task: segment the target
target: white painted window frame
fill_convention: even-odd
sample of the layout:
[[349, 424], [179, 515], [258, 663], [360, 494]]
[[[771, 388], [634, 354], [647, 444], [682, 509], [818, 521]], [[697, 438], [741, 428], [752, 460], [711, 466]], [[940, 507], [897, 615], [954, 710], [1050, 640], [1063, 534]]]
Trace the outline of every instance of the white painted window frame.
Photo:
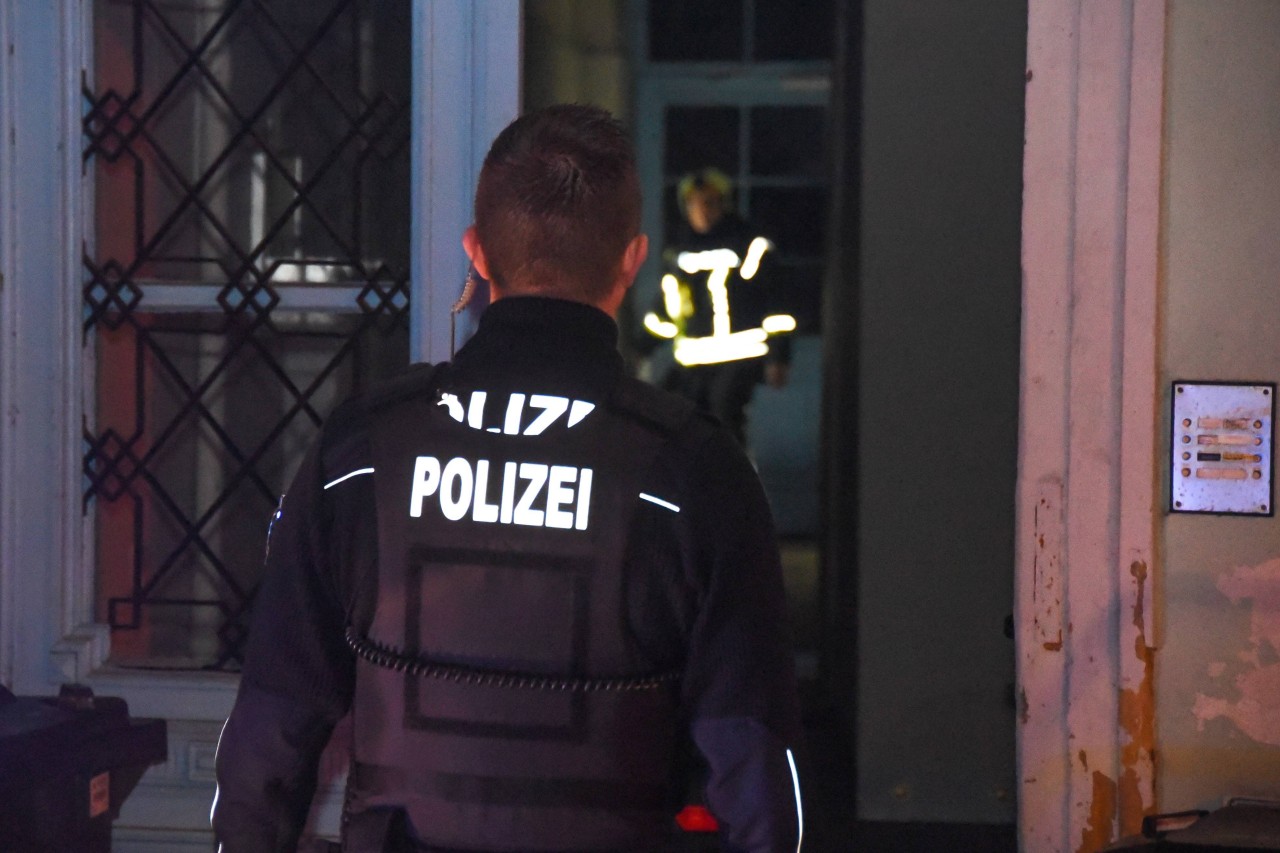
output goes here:
[[[82, 70], [90, 67], [91, 0], [56, 0], [46, 3], [0, 3], [0, 367], [0, 680], [19, 694], [48, 695], [70, 680], [90, 684], [98, 694], [125, 697], [134, 715], [207, 723], [221, 722], [229, 712], [239, 679], [232, 674], [148, 673], [113, 668], [108, 662], [110, 635], [106, 625], [94, 621], [94, 570], [88, 525], [82, 510], [83, 424], [91, 392], [86, 383], [93, 369], [82, 342], [82, 257], [91, 196], [81, 161]], [[416, 360], [448, 358], [448, 308], [459, 292], [467, 269], [460, 236], [471, 220], [471, 193], [490, 140], [519, 112], [521, 4], [444, 0], [414, 0], [412, 148], [411, 357]], [[184, 758], [188, 779], [206, 780], [209, 744], [176, 745], [193, 751]]]
[[1158, 276], [1166, 0], [1048, 0], [1030, 3], [1023, 222], [1023, 328], [1015, 587], [1020, 702], [1018, 732], [1020, 850], [1031, 852], [1099, 849], [1107, 840], [1137, 832], [1142, 814], [1156, 808], [1151, 664], [1157, 647], [1151, 589], [1159, 574], [1155, 545], [1161, 423], [1157, 366]]

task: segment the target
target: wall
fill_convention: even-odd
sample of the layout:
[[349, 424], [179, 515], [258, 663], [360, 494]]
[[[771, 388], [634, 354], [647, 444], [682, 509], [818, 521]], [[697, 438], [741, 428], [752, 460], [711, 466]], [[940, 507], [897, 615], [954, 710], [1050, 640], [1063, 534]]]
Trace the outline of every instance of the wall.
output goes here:
[[523, 109], [527, 111], [556, 103], [572, 102], [599, 105], [625, 120], [630, 110], [630, 83], [622, 0], [540, 0], [524, 4]]
[[1027, 8], [1020, 0], [942, 5], [926, 0], [868, 0], [864, 3], [860, 318], [857, 327], [858, 482], [856, 615], [858, 667], [856, 733], [859, 818], [877, 820], [1012, 822], [1014, 803], [1013, 643], [1002, 630], [1012, 606], [1013, 542], [1019, 344], [1021, 183]]
[[[1174, 0], [1170, 8], [1167, 62], [1166, 174], [1163, 217], [1164, 318], [1162, 379], [1167, 412], [1168, 388], [1174, 379], [1280, 380], [1280, 298], [1280, 233], [1280, 4], [1267, 0]], [[1162, 600], [1157, 671], [1158, 804], [1161, 811], [1216, 807], [1226, 795], [1280, 796], [1280, 520], [1273, 518], [1180, 515], [1164, 516]]]

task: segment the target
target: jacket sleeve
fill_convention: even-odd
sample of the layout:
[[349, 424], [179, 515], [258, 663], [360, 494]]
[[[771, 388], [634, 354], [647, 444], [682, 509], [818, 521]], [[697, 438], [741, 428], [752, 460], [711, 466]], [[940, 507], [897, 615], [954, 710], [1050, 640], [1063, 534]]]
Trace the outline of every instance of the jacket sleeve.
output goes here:
[[295, 850], [314, 794], [319, 758], [335, 725], [349, 707], [354, 669], [350, 654], [343, 643], [344, 612], [330, 568], [331, 558], [319, 441], [303, 462], [274, 519], [269, 536], [266, 571], [256, 596], [240, 689], [221, 736], [216, 757], [217, 792], [210, 816], [222, 853]]
[[771, 513], [756, 474], [738, 445], [726, 438], [705, 443], [694, 470], [690, 525], [696, 559], [704, 567], [706, 583], [702, 604], [691, 635], [683, 688], [693, 741], [709, 766], [706, 802], [719, 821], [726, 850], [745, 853], [769, 853], [799, 850], [803, 819], [795, 757], [800, 747], [801, 727], [780, 561]]

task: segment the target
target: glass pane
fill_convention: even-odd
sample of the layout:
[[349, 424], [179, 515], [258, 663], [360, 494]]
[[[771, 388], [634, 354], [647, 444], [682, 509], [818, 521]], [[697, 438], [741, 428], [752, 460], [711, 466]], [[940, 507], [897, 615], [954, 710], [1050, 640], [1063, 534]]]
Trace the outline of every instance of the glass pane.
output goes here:
[[740, 158], [739, 154], [741, 113], [737, 107], [672, 106], [666, 109], [665, 135], [666, 147], [664, 172], [669, 176], [676, 177], [693, 170], [714, 166], [732, 177], [738, 173]]
[[372, 2], [240, 4], [166, 4], [96, 0], [95, 12], [95, 88], [86, 92], [86, 157], [93, 157], [99, 205], [95, 220], [97, 257], [128, 259], [130, 276], [139, 279], [190, 282], [246, 277], [329, 282], [351, 279], [348, 258], [381, 259], [407, 256], [409, 220], [382, 200], [403, 192], [408, 180], [409, 85], [409, 4]]
[[[85, 153], [96, 184], [93, 251], [85, 257], [85, 330], [96, 354], [96, 418], [86, 428], [85, 503], [96, 513], [99, 617], [112, 625], [112, 659], [127, 665], [230, 668], [239, 662], [251, 598], [262, 568], [267, 522], [303, 451], [336, 401], [407, 363], [409, 204], [410, 4], [366, 1], [183, 4], [136, 0], [94, 0], [96, 77], [86, 89]], [[309, 304], [343, 305], [340, 310], [295, 310], [299, 296], [324, 285], [326, 298]]]
[[826, 191], [820, 187], [782, 188], [757, 187], [752, 189], [750, 197], [751, 219], [777, 244], [780, 255], [796, 258], [818, 258], [822, 256], [826, 217]]
[[754, 108], [750, 112], [750, 171], [753, 176], [805, 177], [814, 180], [822, 180], [827, 171], [824, 150], [827, 137], [825, 123], [826, 111], [824, 107], [771, 106]]
[[834, 0], [754, 0], [755, 9], [753, 59], [757, 61], [792, 61], [829, 59], [832, 54], [834, 25]]
[[97, 532], [99, 617], [113, 626], [113, 657], [154, 666], [228, 665], [237, 659], [252, 593], [262, 569], [267, 527], [277, 503], [320, 423], [336, 403], [377, 376], [405, 365], [408, 354], [407, 325], [364, 314], [276, 312], [271, 324], [256, 324], [226, 314], [136, 314], [115, 329], [101, 323], [97, 335], [98, 369], [96, 429], [84, 462], [89, 495], [98, 498]]
[[694, 3], [687, 0], [649, 0], [649, 32], [650, 60], [655, 61], [742, 61], [744, 47], [744, 13], [742, 0], [700, 0]]

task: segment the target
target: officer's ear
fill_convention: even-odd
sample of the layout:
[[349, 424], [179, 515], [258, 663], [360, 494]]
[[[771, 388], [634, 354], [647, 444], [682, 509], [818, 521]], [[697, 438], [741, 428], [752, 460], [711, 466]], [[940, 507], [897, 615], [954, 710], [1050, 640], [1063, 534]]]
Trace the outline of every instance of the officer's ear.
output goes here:
[[487, 280], [491, 280], [486, 257], [483, 248], [480, 243], [474, 224], [469, 226], [464, 232], [462, 240], [463, 247], [478, 275]]
[[624, 251], [619, 271], [621, 280], [625, 288], [630, 288], [647, 256], [648, 250], [648, 239], [646, 234], [639, 232], [629, 243]]

